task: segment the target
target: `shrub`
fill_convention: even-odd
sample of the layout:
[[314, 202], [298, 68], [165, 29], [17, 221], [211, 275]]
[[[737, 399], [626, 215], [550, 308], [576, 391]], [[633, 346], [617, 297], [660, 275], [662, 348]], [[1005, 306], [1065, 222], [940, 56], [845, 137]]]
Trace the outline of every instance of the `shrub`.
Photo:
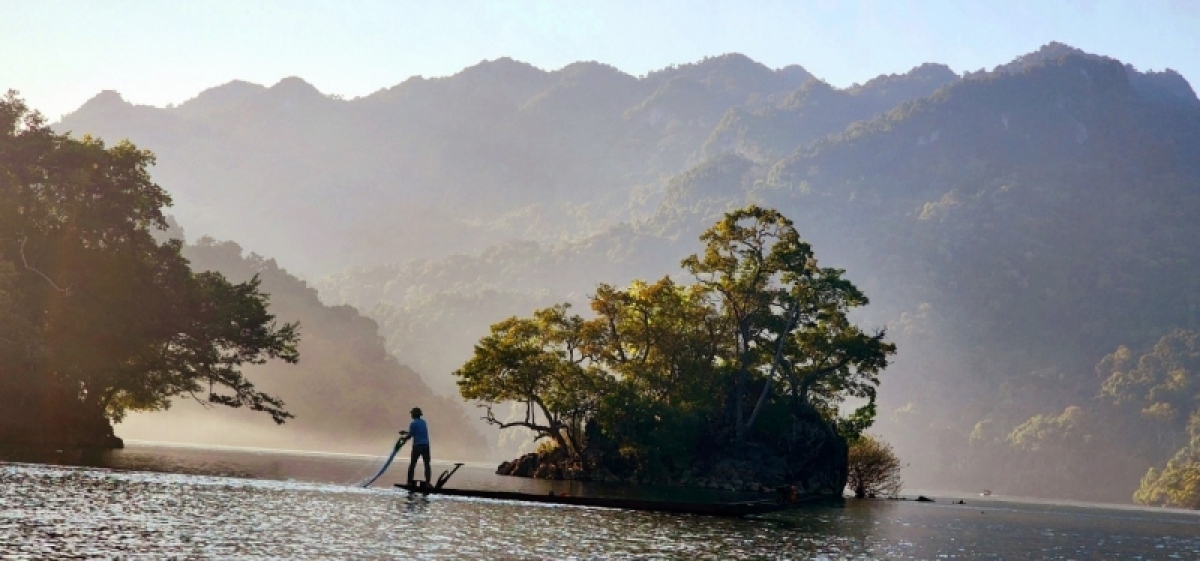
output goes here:
[[883, 496], [897, 496], [902, 486], [900, 471], [902, 466], [891, 445], [867, 434], [863, 434], [851, 443], [849, 452], [847, 488], [851, 490], [856, 498]]

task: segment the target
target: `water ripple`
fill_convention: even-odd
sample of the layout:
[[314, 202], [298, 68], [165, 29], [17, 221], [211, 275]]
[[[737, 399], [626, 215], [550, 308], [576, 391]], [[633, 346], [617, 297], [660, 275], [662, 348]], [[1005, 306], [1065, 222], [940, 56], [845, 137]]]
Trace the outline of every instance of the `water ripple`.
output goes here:
[[411, 497], [397, 491], [353, 488], [329, 484], [0, 463], [0, 557], [17, 559], [114, 557], [131, 558], [513, 558], [534, 559], [617, 558], [707, 559], [726, 558], [876, 559], [887, 558], [1130, 558], [1200, 558], [1200, 543], [1194, 524], [1121, 513], [1110, 521], [1101, 516], [1071, 517], [1040, 511], [979, 510], [907, 503], [847, 503], [846, 507], [805, 510], [770, 520], [736, 520], [442, 497]]

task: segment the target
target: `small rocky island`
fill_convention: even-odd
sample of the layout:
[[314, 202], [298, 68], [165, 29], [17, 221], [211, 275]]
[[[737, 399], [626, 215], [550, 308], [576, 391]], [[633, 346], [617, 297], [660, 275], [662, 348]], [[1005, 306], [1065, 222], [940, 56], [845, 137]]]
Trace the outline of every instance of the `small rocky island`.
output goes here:
[[795, 486], [799, 493], [810, 496], [841, 496], [847, 481], [847, 442], [826, 423], [816, 421], [806, 428], [814, 433], [810, 441], [813, 446], [788, 457], [758, 443], [746, 445], [741, 455], [717, 454], [711, 457], [692, 459], [693, 463], [671, 473], [665, 470], [644, 471], [615, 455], [593, 450], [580, 459], [573, 458], [556, 448], [528, 454], [499, 465], [495, 473], [501, 475], [557, 480], [573, 480], [702, 488], [754, 492], [770, 491], [785, 485]]
[[[848, 441], [857, 438], [874, 420], [878, 376], [895, 350], [881, 332], [866, 333], [848, 320], [847, 313], [868, 299], [836, 269], [819, 267], [809, 245], [801, 240], [791, 221], [774, 210], [752, 206], [729, 213], [700, 236], [705, 250], [682, 261], [691, 283], [678, 283], [668, 276], [654, 282], [636, 281], [625, 289], [599, 284], [591, 301], [593, 317], [584, 319], [562, 304], [497, 323], [476, 346], [474, 357], [455, 373], [461, 394], [486, 410], [486, 421], [502, 429], [528, 429], [543, 443], [538, 451], [499, 465], [498, 475], [685, 486], [754, 491], [788, 485], [809, 496], [842, 496], [848, 477]], [[840, 414], [838, 404], [853, 396], [865, 404], [846, 417]]]

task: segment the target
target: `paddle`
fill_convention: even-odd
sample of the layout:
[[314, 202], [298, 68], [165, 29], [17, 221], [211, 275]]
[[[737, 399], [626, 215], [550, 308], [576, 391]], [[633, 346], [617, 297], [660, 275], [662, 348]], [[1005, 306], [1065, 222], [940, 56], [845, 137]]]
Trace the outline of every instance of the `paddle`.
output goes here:
[[400, 437], [396, 442], [393, 449], [383, 465], [375, 475], [361, 485], [364, 488], [368, 487], [385, 472], [393, 461], [399, 451], [410, 438], [407, 431], [400, 431]]

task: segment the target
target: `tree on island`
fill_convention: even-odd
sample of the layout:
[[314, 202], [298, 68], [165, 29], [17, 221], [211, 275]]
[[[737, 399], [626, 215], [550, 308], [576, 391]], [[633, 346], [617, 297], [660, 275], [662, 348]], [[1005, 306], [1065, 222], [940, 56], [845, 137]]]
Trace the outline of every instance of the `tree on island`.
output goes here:
[[851, 443], [849, 453], [849, 467], [847, 485], [856, 498], [871, 498], [880, 496], [893, 497], [899, 494], [902, 484], [900, 473], [902, 466], [891, 445], [877, 438], [867, 434], [861, 434]]
[[111, 421], [120, 420], [126, 412], [166, 409], [175, 396], [189, 396], [204, 402], [265, 412], [279, 424], [291, 417], [280, 398], [260, 392], [241, 372], [241, 367], [275, 358], [297, 362], [298, 324], [277, 325], [257, 279], [235, 285], [216, 272], [194, 273], [180, 253], [182, 241], [157, 242], [155, 234], [168, 228], [162, 210], [172, 202], [167, 192], [151, 181], [148, 171], [155, 157], [126, 141], [111, 147], [92, 137], [77, 139], [55, 133], [11, 91], [0, 102], [0, 422], [0, 448], [100, 448], [120, 445], [112, 433]]
[[[583, 425], [597, 410], [599, 397], [611, 380], [587, 355], [589, 333], [583, 320], [577, 316], [566, 316], [568, 306], [562, 305], [536, 311], [532, 319], [511, 318], [492, 326], [492, 333], [482, 339], [476, 348], [474, 357], [459, 372], [461, 393], [465, 398], [478, 400], [486, 406], [486, 421], [502, 428], [521, 427], [534, 431], [537, 439], [549, 438], [561, 449], [577, 457], [584, 448]], [[524, 408], [524, 416], [514, 421], [501, 421], [496, 418], [492, 406], [502, 402], [515, 402]]]
[[[601, 284], [590, 302], [595, 317], [568, 316], [565, 305], [537, 311], [532, 319], [511, 318], [492, 327], [492, 333], [476, 345], [474, 357], [455, 373], [463, 398], [476, 400], [488, 412], [486, 420], [504, 429], [520, 425], [556, 442], [559, 454], [569, 463], [661, 479], [706, 465], [758, 456], [775, 471], [761, 478], [787, 481], [819, 465], [831, 465], [838, 492], [845, 481], [846, 437], [854, 438], [873, 421], [878, 375], [896, 348], [885, 341], [883, 332], [867, 334], [848, 320], [847, 313], [868, 300], [838, 269], [819, 267], [809, 245], [801, 240], [790, 220], [773, 210], [751, 206], [729, 213], [701, 236], [705, 250], [682, 261], [698, 282], [682, 286], [667, 277], [652, 284], [638, 280], [625, 290]], [[524, 403], [524, 419], [501, 421], [492, 414], [493, 406], [508, 402]], [[842, 417], [838, 407], [849, 396], [866, 402], [848, 417]]]

